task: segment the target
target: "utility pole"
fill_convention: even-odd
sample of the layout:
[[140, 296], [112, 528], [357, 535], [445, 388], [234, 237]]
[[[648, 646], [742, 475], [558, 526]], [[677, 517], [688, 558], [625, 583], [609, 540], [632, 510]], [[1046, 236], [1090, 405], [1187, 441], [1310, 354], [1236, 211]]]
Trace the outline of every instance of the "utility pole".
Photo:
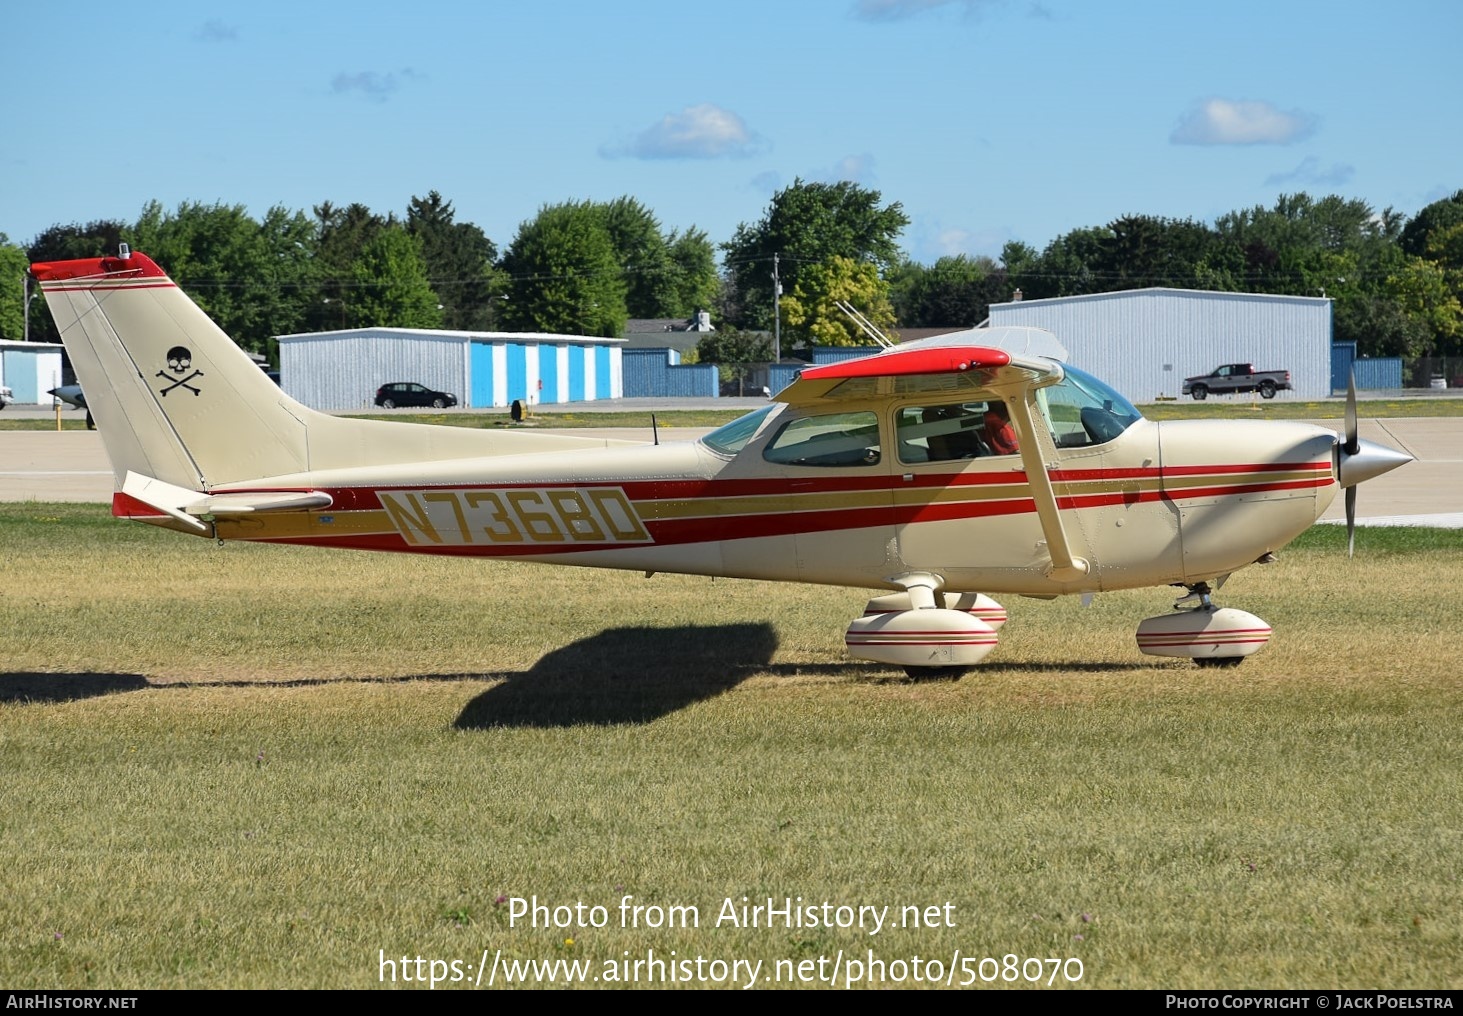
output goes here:
[[779, 253], [774, 253], [774, 268], [773, 272], [775, 317], [774, 318], [774, 362], [780, 362], [781, 357], [780, 348], [780, 298], [782, 291], [779, 275], [779, 261], [780, 257]]
[[23, 341], [29, 341], [30, 294], [30, 277], [28, 272], [22, 275], [23, 285]]

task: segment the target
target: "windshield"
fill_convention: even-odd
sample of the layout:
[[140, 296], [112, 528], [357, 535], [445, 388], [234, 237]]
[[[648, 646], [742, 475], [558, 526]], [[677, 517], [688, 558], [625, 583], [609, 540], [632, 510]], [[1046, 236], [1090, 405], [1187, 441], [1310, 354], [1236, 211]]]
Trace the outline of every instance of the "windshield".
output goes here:
[[767, 416], [778, 407], [774, 405], [756, 410], [721, 427], [702, 438], [702, 442], [715, 451], [728, 456], [735, 456], [755, 434]]
[[1058, 447], [1080, 447], [1103, 444], [1116, 438], [1142, 417], [1136, 408], [1112, 388], [1086, 372], [1064, 364], [1064, 378], [1059, 384], [1038, 390], [1038, 400]]

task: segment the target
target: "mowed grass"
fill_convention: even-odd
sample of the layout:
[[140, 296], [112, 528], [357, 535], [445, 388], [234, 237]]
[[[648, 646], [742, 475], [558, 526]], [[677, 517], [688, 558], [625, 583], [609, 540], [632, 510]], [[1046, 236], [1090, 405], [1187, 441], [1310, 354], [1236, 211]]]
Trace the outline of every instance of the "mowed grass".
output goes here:
[[[1143, 658], [1132, 642], [1137, 621], [1168, 608], [1170, 589], [1100, 595], [1092, 605], [1007, 598], [1013, 616], [992, 659], [958, 682], [907, 682], [899, 672], [845, 660], [841, 632], [868, 595], [862, 591], [453, 560], [211, 543], [109, 519], [99, 506], [12, 505], [0, 508], [5, 666], [0, 671], [0, 887], [0, 983], [30, 987], [374, 987], [382, 954], [478, 964], [482, 954], [604, 963], [655, 955], [761, 961], [764, 987], [780, 961], [857, 958], [1080, 957], [1085, 987], [1463, 987], [1463, 761], [1456, 625], [1463, 533], [1362, 530], [1351, 562], [1339, 527], [1317, 527], [1273, 564], [1236, 574], [1218, 599], [1262, 615], [1277, 631], [1265, 653], [1230, 671]], [[953, 926], [848, 929], [714, 926], [726, 899], [882, 906], [948, 906]], [[550, 906], [606, 906], [607, 928], [533, 928], [509, 921], [511, 897], [533, 897]], [[700, 928], [621, 927], [619, 902], [698, 908]]]

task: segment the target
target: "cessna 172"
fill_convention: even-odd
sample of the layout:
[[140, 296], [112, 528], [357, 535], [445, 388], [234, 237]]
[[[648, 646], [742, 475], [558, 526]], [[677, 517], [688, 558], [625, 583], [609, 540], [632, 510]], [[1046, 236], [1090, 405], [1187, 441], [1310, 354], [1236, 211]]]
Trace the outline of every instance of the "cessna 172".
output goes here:
[[985, 329], [897, 346], [864, 358], [807, 369], [769, 405], [692, 442], [648, 445], [542, 433], [506, 433], [340, 418], [316, 412], [286, 397], [151, 259], [123, 248], [118, 256], [33, 264], [30, 272], [40, 282], [104, 440], [117, 481], [112, 514], [210, 538], [438, 554], [507, 557], [561, 564], [843, 585], [879, 591], [845, 633], [849, 656], [904, 667], [913, 675], [959, 671], [989, 654], [1007, 614], [990, 593], [1044, 597], [1156, 585], [1183, 586], [1189, 595], [1137, 627], [1141, 652], [1231, 665], [1264, 647], [1272, 632], [1259, 617], [1212, 603], [1212, 592], [1234, 570], [1266, 561], [1316, 520], [1343, 487], [1353, 523], [1355, 484], [1409, 461], [1409, 456], [1356, 438], [1354, 392], [1344, 434], [1288, 422], [1149, 422], [1120, 394], [1070, 364], [1051, 333], [1027, 328]]

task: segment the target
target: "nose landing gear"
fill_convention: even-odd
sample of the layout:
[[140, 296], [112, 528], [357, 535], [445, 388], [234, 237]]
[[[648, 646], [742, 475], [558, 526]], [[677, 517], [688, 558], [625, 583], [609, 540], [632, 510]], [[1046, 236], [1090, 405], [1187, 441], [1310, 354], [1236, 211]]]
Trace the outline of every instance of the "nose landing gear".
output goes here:
[[1206, 582], [1188, 585], [1189, 594], [1174, 603], [1174, 612], [1146, 619], [1139, 625], [1136, 637], [1139, 650], [1150, 655], [1191, 659], [1199, 666], [1232, 667], [1264, 648], [1271, 636], [1271, 627], [1257, 616], [1238, 609], [1217, 607], [1212, 602], [1212, 591]]

